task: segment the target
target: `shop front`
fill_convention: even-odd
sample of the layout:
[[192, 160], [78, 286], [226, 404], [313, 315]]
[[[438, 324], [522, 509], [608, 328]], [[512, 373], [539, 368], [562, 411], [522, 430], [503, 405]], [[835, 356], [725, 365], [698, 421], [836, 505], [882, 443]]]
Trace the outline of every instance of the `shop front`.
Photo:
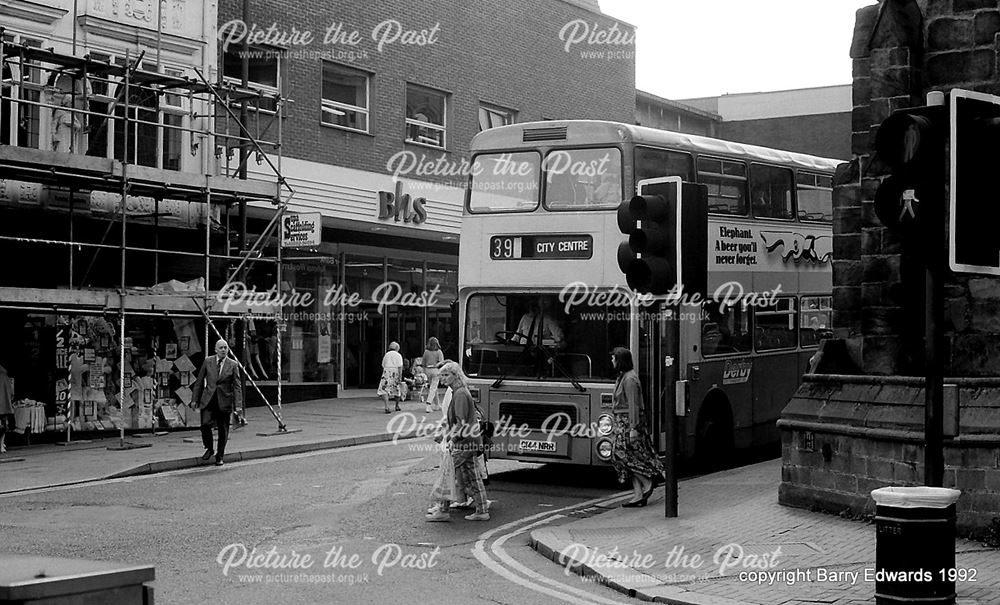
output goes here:
[[[339, 389], [376, 388], [381, 374], [381, 361], [390, 342], [398, 342], [405, 360], [422, 356], [428, 337], [438, 337], [447, 358], [457, 359], [457, 338], [452, 309], [457, 300], [458, 237], [464, 192], [460, 188], [287, 158], [281, 167], [289, 183], [298, 193], [288, 208], [292, 214], [320, 214], [323, 230], [319, 245], [282, 248], [282, 292], [299, 295], [290, 305], [287, 296], [282, 313], [286, 327], [280, 342], [286, 354], [282, 357], [283, 401], [336, 396]], [[258, 328], [258, 343], [274, 349], [274, 334], [264, 335]]]

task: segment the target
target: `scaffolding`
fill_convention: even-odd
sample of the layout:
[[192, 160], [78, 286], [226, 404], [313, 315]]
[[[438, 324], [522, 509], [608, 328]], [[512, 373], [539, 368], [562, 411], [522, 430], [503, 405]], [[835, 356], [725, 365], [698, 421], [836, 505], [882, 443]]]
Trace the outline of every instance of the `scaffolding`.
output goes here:
[[[281, 131], [286, 98], [224, 81], [212, 82], [197, 68], [194, 77], [163, 72], [162, 67], [144, 62], [144, 54], [115, 59], [61, 54], [48, 49], [5, 41], [0, 27], [0, 65], [3, 79], [0, 120], [0, 181], [27, 183], [26, 197], [49, 211], [69, 213], [66, 237], [36, 237], [20, 233], [0, 233], [0, 244], [51, 248], [66, 252], [69, 287], [0, 287], [0, 308], [60, 313], [95, 312], [118, 314], [119, 384], [118, 400], [123, 416], [126, 398], [125, 316], [204, 318], [206, 349], [210, 330], [223, 339], [215, 321], [256, 318], [274, 322], [277, 335], [277, 411], [268, 401], [245, 366], [246, 354], [235, 359], [276, 419], [279, 431], [287, 431], [281, 417], [281, 307], [261, 310], [239, 305], [219, 309], [217, 294], [237, 281], [245, 281], [254, 264], [273, 266], [274, 289], [281, 298], [281, 217], [295, 193], [281, 175]], [[203, 270], [195, 290], [163, 291], [161, 264], [167, 258], [202, 264]], [[197, 250], [187, 238], [174, 250], [160, 242], [164, 221], [204, 230], [203, 248]], [[114, 286], [90, 287], [99, 258], [118, 251], [119, 280]], [[246, 213], [248, 204], [269, 209], [268, 226], [248, 246]], [[101, 238], [87, 237], [74, 232], [75, 216], [107, 221]], [[151, 262], [151, 280], [142, 286], [130, 275], [130, 263]], [[274, 179], [246, 179], [250, 158], [270, 168]], [[130, 241], [130, 232], [138, 226], [140, 235], [151, 233], [153, 241]], [[194, 158], [198, 169], [181, 171], [186, 152]], [[213, 235], [225, 241], [224, 250], [213, 250]], [[117, 230], [119, 243], [107, 241]], [[236, 229], [232, 227], [234, 209], [238, 212]]]

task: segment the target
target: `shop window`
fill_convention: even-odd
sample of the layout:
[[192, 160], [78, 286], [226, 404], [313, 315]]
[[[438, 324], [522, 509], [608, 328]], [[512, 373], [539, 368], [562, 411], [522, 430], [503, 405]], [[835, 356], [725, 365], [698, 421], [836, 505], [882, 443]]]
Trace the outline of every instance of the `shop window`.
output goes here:
[[832, 176], [803, 172], [799, 172], [797, 178], [798, 219], [808, 221], [832, 222]]
[[792, 171], [789, 169], [752, 163], [750, 174], [751, 206], [754, 217], [762, 218], [771, 218], [788, 220], [793, 218], [792, 190], [793, 186]]
[[700, 157], [697, 162], [698, 170], [698, 182], [707, 186], [708, 192], [708, 209], [710, 213], [746, 216], [746, 167], [743, 163], [712, 158]]
[[766, 307], [758, 307], [754, 314], [754, 343], [757, 351], [765, 351], [792, 348], [796, 346], [797, 324], [797, 318], [796, 299], [789, 297], [777, 299], [774, 303]]
[[357, 293], [363, 300], [370, 301], [375, 290], [384, 282], [385, 270], [384, 258], [378, 257], [367, 257], [348, 255], [345, 260], [345, 289], [349, 294]]
[[369, 92], [370, 76], [364, 72], [324, 61], [323, 66], [322, 82], [321, 121], [323, 125], [334, 126], [369, 133]]
[[514, 111], [496, 106], [485, 104], [480, 104], [479, 111], [479, 127], [480, 131], [486, 130], [491, 128], [513, 124], [515, 115]]
[[801, 307], [799, 331], [799, 338], [802, 347], [812, 347], [817, 346], [820, 340], [832, 337], [832, 313], [831, 296], [803, 296], [801, 300]]
[[435, 306], [440, 307], [448, 307], [457, 300], [457, 267], [453, 265], [441, 265], [429, 263], [427, 267], [426, 282], [426, 287], [429, 292], [437, 286], [438, 290], [435, 302]]
[[408, 84], [406, 91], [406, 142], [441, 148], [446, 148], [446, 119], [447, 101], [445, 93]]
[[722, 305], [713, 301], [705, 302], [705, 318], [702, 323], [702, 354], [706, 356], [749, 352], [751, 348], [749, 312], [741, 306], [735, 306]]

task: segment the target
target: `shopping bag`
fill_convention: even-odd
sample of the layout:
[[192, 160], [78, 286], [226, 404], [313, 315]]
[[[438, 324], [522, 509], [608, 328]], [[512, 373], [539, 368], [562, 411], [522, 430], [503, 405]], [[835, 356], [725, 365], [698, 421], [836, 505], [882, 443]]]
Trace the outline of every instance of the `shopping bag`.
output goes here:
[[439, 473], [431, 492], [432, 499], [436, 501], [446, 500], [450, 501], [454, 501], [456, 496], [455, 491], [455, 476], [454, 463], [451, 454], [446, 451], [442, 452]]

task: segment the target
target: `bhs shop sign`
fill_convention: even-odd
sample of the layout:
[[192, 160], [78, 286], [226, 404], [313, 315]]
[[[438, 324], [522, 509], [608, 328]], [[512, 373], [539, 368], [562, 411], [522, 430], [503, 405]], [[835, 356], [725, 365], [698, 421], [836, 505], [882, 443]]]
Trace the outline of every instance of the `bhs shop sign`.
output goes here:
[[425, 207], [427, 200], [423, 197], [411, 198], [411, 195], [402, 193], [402, 184], [399, 180], [395, 182], [395, 192], [378, 191], [379, 207], [378, 219], [387, 220], [391, 218], [399, 223], [401, 217], [404, 222], [418, 224], [424, 223], [428, 217]]

